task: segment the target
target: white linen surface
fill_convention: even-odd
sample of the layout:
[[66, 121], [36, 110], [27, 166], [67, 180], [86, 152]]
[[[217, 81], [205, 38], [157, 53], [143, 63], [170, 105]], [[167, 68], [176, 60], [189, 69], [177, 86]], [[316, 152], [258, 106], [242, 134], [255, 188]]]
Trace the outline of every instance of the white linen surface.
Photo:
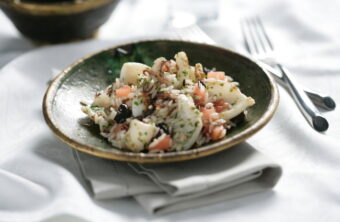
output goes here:
[[[130, 199], [99, 201], [93, 200], [76, 164], [67, 157], [72, 157], [71, 149], [56, 139], [44, 123], [41, 111], [41, 100], [52, 69], [64, 67], [81, 56], [113, 43], [111, 42], [90, 42], [85, 49], [80, 42], [74, 46], [75, 50], [67, 55], [69, 60], [56, 60], [53, 68], [47, 56], [40, 52], [47, 51], [61, 58], [65, 56], [62, 52], [64, 46], [57, 46], [53, 48], [43, 48], [24, 55], [9, 63], [0, 73], [0, 221], [146, 221], [150, 220], [159, 221], [223, 221], [227, 220], [241, 221], [340, 221], [340, 191], [339, 187], [340, 175], [340, 116], [338, 110], [324, 114], [331, 124], [329, 130], [322, 135], [310, 128], [287, 93], [280, 88], [281, 100], [278, 110], [272, 121], [261, 131], [247, 141], [283, 166], [284, 174], [274, 192], [264, 193], [224, 202], [206, 207], [159, 217], [149, 217], [140, 206]], [[203, 29], [210, 34], [215, 41], [227, 47], [243, 51], [239, 20], [244, 16], [256, 14], [261, 15], [282, 61], [288, 66], [299, 81], [306, 86], [330, 94], [340, 105], [340, 90], [338, 86], [340, 82], [340, 28], [338, 24], [338, 13], [340, 9], [340, 2], [336, 0], [328, 1], [261, 0], [257, 1], [229, 0], [221, 3], [219, 22], [202, 24]], [[144, 0], [142, 1], [124, 1], [110, 20], [102, 29], [101, 39], [108, 39], [114, 36], [124, 38], [145, 34], [158, 34], [164, 26], [166, 8], [163, 1]], [[0, 39], [0, 64], [4, 64], [18, 54], [31, 48], [30, 44], [20, 38], [1, 13]], [[47, 74], [43, 77], [36, 75], [42, 70]], [[29, 66], [37, 61], [41, 61], [39, 66]], [[150, 16], [159, 16], [156, 20]], [[129, 22], [123, 24], [124, 19]]]

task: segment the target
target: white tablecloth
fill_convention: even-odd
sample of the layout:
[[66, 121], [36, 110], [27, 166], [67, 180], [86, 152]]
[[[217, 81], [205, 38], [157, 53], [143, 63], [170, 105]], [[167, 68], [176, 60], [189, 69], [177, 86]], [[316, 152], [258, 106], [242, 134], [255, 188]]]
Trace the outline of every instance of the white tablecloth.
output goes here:
[[[23, 76], [24, 70], [20, 70], [20, 64], [27, 63], [33, 54], [37, 55], [40, 51], [33, 51], [14, 60], [0, 72], [0, 114], [2, 122], [0, 126], [0, 221], [132, 221], [179, 221], [226, 221], [340, 221], [340, 191], [339, 187], [340, 175], [340, 116], [338, 111], [323, 113], [330, 123], [330, 129], [322, 135], [309, 127], [292, 100], [284, 90], [280, 89], [281, 97], [280, 105], [274, 119], [263, 129], [247, 141], [283, 166], [284, 174], [274, 192], [264, 193], [201, 208], [159, 217], [148, 216], [133, 200], [127, 199], [108, 201], [94, 201], [75, 163], [64, 157], [72, 155], [70, 149], [56, 139], [43, 123], [40, 107], [43, 92], [36, 90], [35, 84], [44, 84], [45, 79], [34, 81], [34, 75], [21, 79], [22, 85], [16, 90], [26, 92], [13, 98], [11, 84]], [[261, 16], [279, 54], [282, 61], [288, 66], [299, 81], [306, 86], [330, 94], [340, 105], [340, 90], [338, 86], [340, 82], [340, 28], [338, 24], [340, 7], [340, 2], [335, 0], [327, 1], [262, 0], [256, 1], [236, 0], [221, 1], [219, 21], [201, 24], [203, 28], [219, 44], [243, 52], [241, 32], [239, 26], [239, 18], [256, 14]], [[110, 20], [102, 28], [99, 39], [105, 40], [130, 38], [136, 36], [153, 36], [161, 33], [165, 26], [169, 12], [166, 6], [166, 1], [153, 0], [131, 1], [122, 1]], [[7, 19], [0, 12], [0, 67], [24, 52], [31, 51], [35, 46], [21, 37]], [[20, 104], [31, 115], [29, 119], [7, 108], [13, 106], [17, 100], [24, 101], [23, 97], [37, 105], [33, 108]], [[19, 189], [12, 190], [9, 182], [21, 177], [34, 182]], [[85, 53], [96, 49], [98, 45], [77, 51]], [[54, 67], [44, 67], [44, 60], [49, 58], [42, 58], [42, 67], [48, 71]], [[25, 202], [25, 198], [30, 199], [35, 198], [35, 202]], [[47, 180], [51, 175], [55, 176], [53, 181]]]

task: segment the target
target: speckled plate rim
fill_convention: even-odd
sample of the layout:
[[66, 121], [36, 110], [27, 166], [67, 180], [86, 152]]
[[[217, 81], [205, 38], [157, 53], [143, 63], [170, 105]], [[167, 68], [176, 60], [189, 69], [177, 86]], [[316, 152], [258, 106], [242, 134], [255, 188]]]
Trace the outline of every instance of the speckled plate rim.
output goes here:
[[[277, 86], [272, 77], [252, 60], [238, 53], [222, 47], [191, 41], [178, 40], [169, 38], [156, 38], [158, 39], [153, 39], [133, 41], [112, 46], [86, 56], [78, 60], [66, 68], [57, 76], [52, 80], [44, 95], [42, 107], [45, 120], [47, 124], [58, 138], [69, 146], [73, 148], [91, 155], [103, 158], [121, 161], [144, 163], [161, 163], [183, 161], [207, 156], [226, 149], [244, 141], [264, 127], [272, 118], [279, 104], [279, 94]], [[105, 149], [81, 143], [69, 137], [60, 130], [52, 120], [52, 114], [51, 103], [61, 81], [70, 70], [87, 59], [108, 50], [126, 46], [132, 44], [147, 42], [152, 42], [155, 41], [172, 41], [202, 45], [206, 45], [218, 49], [227, 51], [257, 65], [259, 69], [263, 70], [269, 81], [271, 89], [271, 99], [269, 103], [268, 108], [265, 112], [253, 125], [239, 133], [231, 137], [226, 138], [220, 141], [193, 149], [182, 151], [163, 153], [140, 153], [126, 152], [115, 149]]]

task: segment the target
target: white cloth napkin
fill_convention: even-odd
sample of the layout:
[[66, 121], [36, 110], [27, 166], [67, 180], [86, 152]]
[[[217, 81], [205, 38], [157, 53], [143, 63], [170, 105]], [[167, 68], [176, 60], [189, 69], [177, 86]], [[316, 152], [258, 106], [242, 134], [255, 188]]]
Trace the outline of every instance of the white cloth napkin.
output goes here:
[[100, 199], [117, 198], [127, 196], [133, 196], [142, 206], [147, 211], [151, 214], [161, 214], [173, 212], [214, 203], [225, 200], [233, 199], [258, 192], [271, 189], [277, 182], [281, 175], [281, 167], [273, 162], [268, 158], [246, 143], [242, 143], [225, 151], [206, 157], [189, 161], [161, 164], [145, 164], [127, 163], [102, 159], [95, 157], [76, 151], [75, 156], [79, 164], [84, 176], [90, 183], [95, 198]]

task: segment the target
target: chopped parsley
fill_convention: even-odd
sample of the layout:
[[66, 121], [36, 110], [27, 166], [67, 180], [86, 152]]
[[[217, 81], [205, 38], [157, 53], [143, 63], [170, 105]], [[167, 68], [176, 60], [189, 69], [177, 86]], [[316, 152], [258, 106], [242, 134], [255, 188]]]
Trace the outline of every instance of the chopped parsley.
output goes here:
[[184, 70], [181, 72], [185, 75], [183, 76], [187, 76], [188, 74], [189, 73], [185, 70]]
[[103, 108], [96, 105], [91, 105], [90, 108], [94, 111], [98, 111], [102, 109]]
[[193, 134], [195, 129], [194, 129], [190, 131], [189, 130], [188, 134], [191, 135]]

